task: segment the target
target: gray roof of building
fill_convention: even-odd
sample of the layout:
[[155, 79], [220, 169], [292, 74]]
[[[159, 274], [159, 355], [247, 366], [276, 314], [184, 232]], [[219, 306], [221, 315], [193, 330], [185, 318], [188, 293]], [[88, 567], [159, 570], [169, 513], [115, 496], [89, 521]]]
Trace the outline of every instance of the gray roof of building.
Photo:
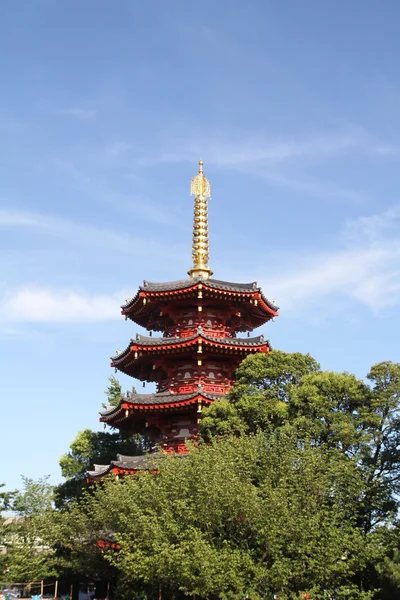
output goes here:
[[132, 344], [136, 343], [141, 346], [159, 346], [172, 345], [182, 343], [186, 343], [195, 340], [199, 337], [205, 340], [218, 344], [223, 344], [242, 347], [255, 347], [266, 343], [269, 347], [270, 345], [269, 339], [265, 341], [263, 335], [256, 336], [252, 338], [248, 338], [226, 337], [222, 338], [206, 335], [203, 331], [201, 327], [199, 327], [196, 334], [192, 336], [184, 338], [178, 337], [173, 337], [169, 338], [165, 337], [150, 337], [137, 334], [135, 339], [132, 338], [126, 349], [110, 357], [113, 363], [120, 360], [130, 353], [130, 349]]
[[[255, 291], [262, 293], [256, 282], [242, 283], [230, 282], [209, 278], [206, 279], [200, 276], [199, 277], [167, 282], [150, 282], [145, 280], [137, 293], [134, 297], [127, 299], [125, 304], [120, 308], [124, 309], [128, 308], [138, 297], [141, 291], [157, 292], [168, 291], [173, 291], [183, 289], [197, 285], [198, 283], [202, 283], [205, 287], [209, 287], [226, 291], [232, 291], [240, 293], [251, 293]], [[263, 299], [272, 310], [277, 311], [278, 308], [262, 294]]]
[[[117, 468], [129, 470], [144, 470], [156, 468], [159, 461], [165, 458], [165, 454], [159, 451], [139, 456], [127, 456], [118, 454], [117, 459], [106, 465], [94, 465], [94, 470], [86, 472], [90, 478], [99, 478], [103, 477], [115, 467]], [[173, 457], [179, 458], [188, 456], [184, 454], [177, 454]]]
[[200, 276], [196, 278], [187, 278], [183, 280], [179, 280], [170, 282], [150, 282], [145, 280], [143, 284], [140, 288], [141, 290], [150, 291], [178, 290], [193, 286], [200, 282], [207, 286], [230, 291], [252, 292], [258, 289], [257, 282], [244, 283], [228, 282], [211, 278], [204, 278]]
[[172, 404], [182, 402], [196, 398], [200, 394], [205, 398], [211, 401], [214, 401], [221, 398], [221, 394], [212, 394], [203, 392], [200, 385], [199, 389], [195, 392], [184, 394], [171, 394], [168, 390], [151, 394], [135, 394], [131, 393], [121, 399], [120, 403], [116, 406], [109, 406], [99, 414], [103, 417], [110, 415], [114, 412], [117, 412], [120, 408], [122, 404], [127, 402], [132, 404], [143, 405]]

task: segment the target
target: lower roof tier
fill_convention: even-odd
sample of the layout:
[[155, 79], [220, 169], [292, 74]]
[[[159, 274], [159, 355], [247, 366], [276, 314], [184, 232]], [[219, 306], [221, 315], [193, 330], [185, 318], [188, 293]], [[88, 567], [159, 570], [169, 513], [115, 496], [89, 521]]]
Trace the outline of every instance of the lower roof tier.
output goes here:
[[100, 412], [100, 421], [113, 425], [121, 421], [129, 415], [135, 413], [139, 414], [166, 411], [175, 411], [191, 405], [206, 404], [210, 404], [221, 397], [224, 394], [214, 394], [203, 392], [200, 388], [198, 391], [186, 394], [173, 394], [167, 391], [151, 394], [130, 394], [126, 397], [122, 398], [117, 406], [111, 406]]
[[[127, 456], [118, 454], [116, 460], [111, 461], [111, 463], [107, 465], [94, 465], [94, 470], [87, 472], [87, 476], [88, 482], [93, 482], [101, 480], [104, 477], [112, 474], [116, 476], [127, 474], [135, 474], [141, 471], [152, 471], [157, 472], [161, 462], [165, 457], [165, 453], [159, 451], [139, 456]], [[174, 455], [174, 459], [179, 459], [186, 456], [183, 453]]]

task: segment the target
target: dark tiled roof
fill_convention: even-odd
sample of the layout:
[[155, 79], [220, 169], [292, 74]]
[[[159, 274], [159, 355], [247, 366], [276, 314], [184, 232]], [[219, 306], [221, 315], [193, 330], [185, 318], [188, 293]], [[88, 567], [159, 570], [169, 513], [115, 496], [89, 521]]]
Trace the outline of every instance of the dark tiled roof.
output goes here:
[[169, 404], [173, 404], [193, 399], [200, 395], [206, 399], [213, 401], [221, 398], [221, 394], [211, 394], [202, 392], [200, 387], [198, 391], [185, 394], [172, 394], [168, 391], [160, 392], [152, 394], [130, 394], [126, 397], [122, 398], [119, 404], [120, 405], [108, 407], [103, 411], [99, 412], [102, 417], [108, 416], [119, 411], [123, 403], [127, 403], [145, 406], [146, 405]]
[[[92, 479], [104, 477], [108, 473], [114, 468], [130, 470], [145, 470], [157, 467], [157, 462], [165, 458], [165, 454], [158, 451], [153, 453], [147, 454], [140, 456], [126, 456], [118, 454], [117, 456], [117, 460], [111, 461], [110, 465], [94, 465], [94, 470], [87, 472], [88, 477]], [[178, 454], [173, 457], [185, 457], [185, 454]]]
[[231, 291], [252, 292], [258, 289], [257, 286], [257, 282], [243, 283], [225, 282], [227, 281], [218, 280], [210, 278], [196, 277], [198, 278], [190, 278], [169, 282], [154, 282], [144, 281], [144, 285], [139, 288], [144, 291], [167, 291], [183, 289], [193, 286], [200, 282], [207, 286], [223, 290]]
[[209, 284], [211, 288], [212, 287], [218, 289], [230, 291], [247, 292], [253, 292], [260, 289], [257, 284], [257, 282], [242, 283], [230, 282], [214, 279], [209, 279], [204, 281], [205, 285]]
[[[142, 287], [140, 286], [139, 291], [133, 298], [127, 299], [125, 304], [120, 308], [125, 309], [136, 301], [139, 295], [140, 291], [159, 292], [173, 291], [191, 287], [201, 283], [206, 287], [227, 291], [231, 291], [245, 293], [251, 293], [257, 291], [261, 292], [261, 288], [258, 287], [257, 282], [242, 283], [230, 282], [209, 278], [198, 277], [196, 278], [190, 278], [169, 282], [150, 282], [145, 280]], [[272, 310], [277, 311], [278, 307], [271, 302], [262, 294], [263, 299]]]
[[223, 344], [243, 346], [258, 346], [266, 343], [268, 346], [269, 342], [264, 342], [264, 336], [260, 335], [252, 338], [242, 338], [232, 337], [218, 338], [210, 336], [203, 334], [202, 337], [203, 339]]
[[[136, 339], [139, 345], [166, 345], [178, 343], [184, 343], [188, 341], [191, 341], [200, 337], [205, 340], [223, 344], [246, 346], [259, 345], [264, 343], [264, 336], [262, 335], [251, 338], [224, 337], [224, 338], [206, 335], [199, 327], [198, 332], [192, 336], [184, 338], [179, 337], [169, 338], [164, 337], [160, 338], [144, 336], [137, 334]], [[135, 343], [133, 339], [131, 343]]]
[[205, 340], [216, 343], [242, 347], [252, 347], [261, 345], [265, 343], [269, 346], [269, 341], [264, 341], [264, 336], [262, 335], [251, 338], [246, 338], [228, 337], [220, 338], [207, 335], [203, 332], [201, 328], [198, 328], [198, 333], [192, 336], [184, 338], [174, 337], [169, 338], [163, 337], [161, 338], [144, 336], [137, 334], [136, 339], [132, 339], [126, 349], [111, 357], [112, 362], [114, 363], [129, 354], [131, 346], [136, 342], [139, 346], [160, 346], [171, 345], [190, 342], [200, 337]]
[[136, 342], [142, 346], [146, 346], [169, 345], [181, 342], [190, 341], [197, 338], [198, 336], [197, 334], [186, 338], [170, 337], [156, 337], [144, 336], [136, 333], [136, 338], [131, 340], [132, 345]]

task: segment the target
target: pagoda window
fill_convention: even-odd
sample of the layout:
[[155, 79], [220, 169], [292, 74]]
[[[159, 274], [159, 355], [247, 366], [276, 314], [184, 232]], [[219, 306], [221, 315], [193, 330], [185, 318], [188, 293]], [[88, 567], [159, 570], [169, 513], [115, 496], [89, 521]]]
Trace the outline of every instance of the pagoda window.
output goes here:
[[209, 377], [210, 379], [214, 379], [215, 377], [215, 376], [214, 372], [210, 371], [209, 373]]
[[192, 325], [193, 323], [193, 321], [194, 320], [190, 319], [189, 318], [188, 325]]
[[191, 377], [191, 373], [189, 372], [185, 372], [184, 377], [184, 379], [189, 379]]

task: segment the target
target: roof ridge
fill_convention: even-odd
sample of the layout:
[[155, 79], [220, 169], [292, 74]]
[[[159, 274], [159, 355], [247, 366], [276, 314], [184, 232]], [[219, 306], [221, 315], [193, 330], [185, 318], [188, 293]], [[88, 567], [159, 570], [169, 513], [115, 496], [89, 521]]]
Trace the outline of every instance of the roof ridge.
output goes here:
[[[214, 400], [221, 397], [221, 394], [214, 394], [205, 392], [201, 389], [185, 394], [181, 393], [173, 394], [168, 390], [161, 392], [156, 392], [149, 394], [133, 394], [122, 398], [117, 406], [112, 406], [104, 410], [100, 411], [100, 415], [104, 417], [121, 410], [123, 403], [136, 404], [144, 406], [148, 405], [150, 406], [158, 404], [172, 404], [184, 401], [192, 400], [198, 396], [201, 396], [209, 400]], [[147, 402], [142, 401], [145, 398]]]

